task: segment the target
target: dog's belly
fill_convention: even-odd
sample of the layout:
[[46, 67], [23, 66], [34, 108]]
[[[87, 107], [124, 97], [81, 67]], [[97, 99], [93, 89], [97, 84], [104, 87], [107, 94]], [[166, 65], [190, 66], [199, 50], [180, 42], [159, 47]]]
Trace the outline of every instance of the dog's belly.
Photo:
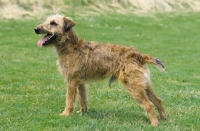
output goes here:
[[97, 64], [93, 63], [92, 65], [82, 66], [78, 72], [78, 70], [75, 72], [73, 73], [76, 74], [79, 76], [81, 76], [81, 79], [90, 80], [101, 80], [111, 76], [111, 75], [115, 72], [114, 67], [112, 64], [108, 64], [108, 63], [104, 65], [100, 64], [102, 63]]

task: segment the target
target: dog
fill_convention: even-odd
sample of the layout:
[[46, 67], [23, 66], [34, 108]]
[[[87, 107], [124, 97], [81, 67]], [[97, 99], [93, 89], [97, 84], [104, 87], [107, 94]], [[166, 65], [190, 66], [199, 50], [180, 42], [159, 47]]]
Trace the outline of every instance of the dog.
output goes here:
[[71, 114], [74, 110], [76, 99], [78, 95], [80, 103], [80, 112], [87, 112], [88, 108], [87, 93], [85, 83], [89, 82], [93, 80], [101, 80], [110, 77], [109, 86], [113, 81], [118, 80], [125, 86], [127, 90], [130, 94], [144, 109], [147, 113], [150, 119], [151, 125], [156, 126], [159, 124], [156, 114], [154, 110], [154, 106], [156, 107], [159, 113], [161, 119], [166, 120], [166, 114], [161, 102], [161, 99], [156, 96], [152, 89], [152, 86], [150, 80], [150, 72], [146, 64], [153, 64], [161, 70], [164, 70], [165, 67], [162, 61], [147, 54], [142, 54], [136, 49], [132, 47], [126, 47], [121, 45], [105, 43], [106, 44], [100, 44], [99, 42], [91, 41], [87, 41], [83, 39], [79, 39], [74, 30], [75, 22], [71, 19], [62, 15], [55, 14], [47, 18], [45, 22], [39, 25], [34, 29], [37, 34], [43, 34], [45, 35], [42, 39], [38, 41], [37, 45], [40, 47], [53, 46], [57, 52], [58, 58], [58, 64], [59, 72], [64, 75], [67, 82], [66, 106], [64, 110], [60, 115], [63, 116], [67, 116]]

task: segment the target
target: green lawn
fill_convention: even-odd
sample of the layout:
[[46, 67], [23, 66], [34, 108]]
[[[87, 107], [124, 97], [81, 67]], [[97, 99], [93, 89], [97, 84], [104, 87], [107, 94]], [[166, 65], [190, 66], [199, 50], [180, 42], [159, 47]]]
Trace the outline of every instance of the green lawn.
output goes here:
[[[81, 17], [71, 16], [76, 23], [75, 29], [79, 37], [88, 40], [93, 40], [101, 42], [107, 42], [121, 44], [138, 48], [140, 52], [150, 54], [163, 60], [166, 66], [166, 70], [164, 73], [157, 70], [154, 66], [150, 65], [153, 87], [155, 92], [162, 100], [168, 116], [167, 121], [161, 121], [159, 127], [152, 127], [145, 113], [135, 100], [134, 101], [121, 84], [117, 82], [113, 84], [111, 88], [108, 85], [108, 80], [92, 83], [88, 85], [89, 91], [89, 112], [84, 114], [79, 114], [75, 113], [68, 117], [60, 117], [58, 114], [62, 112], [65, 106], [65, 88], [66, 84], [63, 77], [58, 73], [56, 63], [57, 57], [54, 51], [50, 48], [37, 48], [37, 42], [42, 36], [35, 34], [33, 28], [45, 20], [0, 20], [0, 72], [0, 130], [26, 130], [30, 131], [47, 130], [53, 130], [58, 131], [63, 130], [90, 131], [95, 131], [99, 130], [104, 131], [130, 130], [141, 131], [141, 130], [148, 131], [196, 131], [200, 130], [200, 67], [200, 13], [195, 13], [177, 14], [173, 13], [169, 14], [159, 14], [149, 17], [145, 17], [129, 15], [109, 14], [105, 15]], [[76, 111], [79, 109], [79, 104], [77, 103]]]

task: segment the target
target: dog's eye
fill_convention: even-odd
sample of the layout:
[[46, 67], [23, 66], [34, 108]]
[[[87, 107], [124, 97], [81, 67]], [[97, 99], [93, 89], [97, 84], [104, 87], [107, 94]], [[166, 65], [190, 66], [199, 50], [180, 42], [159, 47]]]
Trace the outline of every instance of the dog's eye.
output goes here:
[[51, 24], [49, 25], [55, 25], [53, 26], [59, 25], [55, 22], [53, 21], [49, 23]]

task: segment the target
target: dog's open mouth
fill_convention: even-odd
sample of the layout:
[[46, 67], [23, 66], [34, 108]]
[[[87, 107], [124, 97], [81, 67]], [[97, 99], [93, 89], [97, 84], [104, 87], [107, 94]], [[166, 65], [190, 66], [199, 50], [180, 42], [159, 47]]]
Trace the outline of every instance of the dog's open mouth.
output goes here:
[[41, 47], [44, 46], [48, 44], [57, 37], [54, 35], [48, 34], [46, 35], [42, 38], [42, 39], [38, 41], [37, 45], [39, 46], [37, 47]]

